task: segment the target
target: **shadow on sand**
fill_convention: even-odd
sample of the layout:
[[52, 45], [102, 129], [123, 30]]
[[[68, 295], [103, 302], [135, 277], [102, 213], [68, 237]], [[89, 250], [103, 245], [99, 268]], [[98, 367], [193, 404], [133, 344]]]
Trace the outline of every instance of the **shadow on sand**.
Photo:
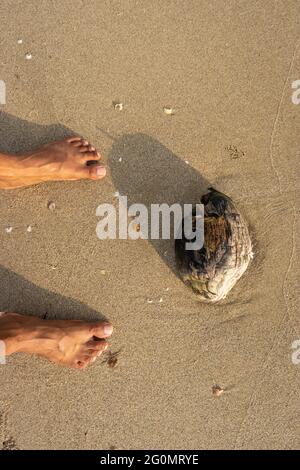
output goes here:
[[17, 274], [0, 265], [0, 282], [1, 286], [0, 293], [0, 311], [6, 311], [37, 316], [41, 318], [54, 319], [67, 319], [91, 321], [92, 320], [106, 320], [103, 315], [84, 304], [76, 300], [51, 292], [36, 285]]
[[[211, 184], [198, 172], [155, 139], [145, 134], [139, 133], [112, 138], [112, 146], [108, 160], [113, 182], [117, 190], [128, 198], [128, 206], [135, 203], [141, 203], [145, 205], [150, 213], [151, 204], [171, 204], [199, 203], [202, 195]], [[13, 310], [40, 315], [46, 314], [57, 317], [66, 318], [84, 318], [86, 312], [89, 316], [99, 318], [99, 313], [90, 310], [87, 306], [37, 287], [28, 281], [4, 268], [0, 269], [1, 290], [0, 297], [0, 308]], [[15, 153], [33, 150], [39, 146], [52, 140], [57, 140], [75, 134], [72, 130], [59, 124], [49, 125], [41, 125], [29, 122], [0, 111], [0, 151]], [[177, 275], [174, 247], [174, 236], [169, 240], [149, 240], [158, 254], [173, 272]]]
[[[0, 265], [0, 310], [33, 315], [46, 318], [93, 320], [105, 319], [105, 317], [81, 302], [54, 293], [39, 287], [17, 274]], [[0, 111], [0, 151], [12, 153], [17, 153], [30, 151], [50, 141], [61, 139], [74, 134], [73, 131], [59, 124], [47, 126], [29, 122]]]
[[48, 125], [42, 125], [24, 120], [4, 112], [0, 112], [0, 151], [4, 152], [13, 153], [27, 152], [33, 150], [49, 141], [62, 139], [66, 137], [74, 135], [74, 132], [68, 128], [60, 124]]
[[[125, 135], [113, 140], [113, 144], [108, 160], [114, 185], [121, 195], [126, 195], [128, 199], [128, 206], [135, 203], [142, 203], [147, 207], [149, 215], [151, 211], [151, 204], [160, 204], [165, 203], [169, 205], [176, 203], [181, 205], [200, 203], [201, 197], [211, 184], [205, 178], [189, 165], [179, 158], [166, 147], [150, 136], [143, 134], [133, 134]], [[169, 240], [149, 240], [158, 254], [174, 273], [178, 275], [176, 270], [174, 244], [174, 236]]]

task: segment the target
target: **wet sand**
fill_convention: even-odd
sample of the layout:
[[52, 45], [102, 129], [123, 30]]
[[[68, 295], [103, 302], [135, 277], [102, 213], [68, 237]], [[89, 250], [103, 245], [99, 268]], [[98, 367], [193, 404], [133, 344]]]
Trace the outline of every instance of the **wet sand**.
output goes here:
[[[291, 361], [292, 341], [300, 339], [299, 292], [299, 190], [300, 106], [292, 103], [292, 82], [300, 78], [299, 1], [182, 1], [162, 2], [130, 1], [1, 1], [0, 11], [2, 19], [0, 77], [7, 85], [7, 104], [0, 106], [0, 148], [6, 151], [21, 152], [74, 132], [82, 134], [99, 147], [110, 170], [107, 178], [100, 182], [52, 183], [0, 194], [1, 231], [0, 308], [54, 318], [108, 318], [116, 325], [110, 351], [119, 353], [117, 367], [111, 368], [100, 360], [85, 372], [59, 368], [41, 359], [20, 355], [9, 358], [7, 366], [0, 366], [0, 444], [3, 448], [38, 449], [140, 449], [300, 448], [299, 367]], [[96, 207], [103, 202], [116, 204], [115, 191], [126, 194], [131, 202], [194, 202], [209, 184], [232, 196], [250, 224], [255, 256], [250, 268], [223, 304], [212, 306], [200, 304], [175, 275], [173, 244], [167, 241], [98, 240]], [[219, 398], [211, 392], [216, 384], [226, 390]], [[164, 106], [174, 107], [175, 115], [165, 115]], [[124, 104], [123, 110], [115, 110], [112, 104], [115, 100]], [[48, 211], [48, 201], [55, 201], [56, 211]], [[9, 234], [4, 230], [8, 225], [14, 228]]]

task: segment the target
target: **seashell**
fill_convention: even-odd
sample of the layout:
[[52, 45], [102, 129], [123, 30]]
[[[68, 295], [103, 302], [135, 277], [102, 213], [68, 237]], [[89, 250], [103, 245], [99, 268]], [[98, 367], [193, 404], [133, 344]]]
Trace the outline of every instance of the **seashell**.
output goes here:
[[175, 114], [175, 112], [173, 108], [169, 106], [165, 106], [163, 109], [164, 113], [167, 115], [171, 115]]
[[47, 206], [50, 211], [54, 211], [56, 209], [56, 205], [55, 203], [51, 201], [51, 202], [48, 203], [48, 206]]
[[[184, 283], [192, 288], [197, 295], [198, 299], [204, 302], [215, 302], [223, 300], [246, 270], [250, 261], [253, 257], [251, 240], [246, 222], [230, 198], [210, 187], [210, 192], [204, 195], [200, 201], [204, 206], [204, 246], [198, 250], [186, 250], [185, 245], [189, 241], [185, 238], [183, 229], [183, 238], [175, 240], [175, 249], [177, 265], [181, 277]], [[184, 219], [181, 224], [184, 230]]]
[[218, 385], [214, 385], [212, 388], [212, 394], [217, 397], [221, 396], [224, 392], [225, 390], [219, 386]]
[[114, 109], [120, 111], [122, 111], [124, 107], [123, 103], [119, 102], [113, 102]]

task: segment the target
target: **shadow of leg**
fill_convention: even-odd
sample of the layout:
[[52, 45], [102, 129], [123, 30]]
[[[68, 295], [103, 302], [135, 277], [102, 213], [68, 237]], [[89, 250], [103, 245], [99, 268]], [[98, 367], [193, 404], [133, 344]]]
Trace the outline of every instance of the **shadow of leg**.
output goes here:
[[[36, 286], [22, 277], [7, 269], [0, 266], [0, 310], [12, 311], [18, 313], [30, 314], [42, 317], [46, 315], [47, 318], [68, 319], [95, 320], [104, 319], [104, 316], [75, 300], [58, 295]], [[18, 153], [32, 150], [50, 141], [62, 139], [68, 136], [75, 135], [73, 131], [64, 126], [57, 124], [46, 126], [32, 123], [6, 113], [0, 111], [0, 151], [11, 153]]]
[[104, 315], [100, 314], [86, 305], [80, 302], [49, 291], [39, 287], [17, 274], [0, 265], [0, 310], [4, 311], [37, 316], [41, 318], [54, 319], [66, 319], [91, 321], [94, 320], [105, 320]]
[[49, 125], [42, 125], [26, 121], [12, 115], [0, 111], [0, 151], [8, 153], [14, 153], [27, 152], [35, 149], [42, 145], [54, 140], [59, 140], [74, 134], [71, 130], [64, 126], [59, 124]]
[[[123, 135], [114, 141], [109, 157], [109, 163], [113, 181], [117, 190], [128, 198], [128, 206], [135, 203], [140, 203], [146, 206], [150, 215], [151, 204], [160, 204], [165, 203], [169, 205], [176, 203], [181, 205], [200, 203], [201, 196], [211, 184], [204, 177], [155, 139], [144, 134]], [[149, 240], [159, 255], [176, 274], [174, 244], [174, 236], [169, 240]]]

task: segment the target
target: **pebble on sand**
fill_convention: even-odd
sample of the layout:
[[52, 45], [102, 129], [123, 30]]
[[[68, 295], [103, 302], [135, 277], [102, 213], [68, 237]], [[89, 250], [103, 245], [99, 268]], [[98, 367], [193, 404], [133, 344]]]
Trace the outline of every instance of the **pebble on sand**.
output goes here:
[[13, 229], [13, 227], [9, 226], [8, 225], [5, 229], [6, 233], [11, 233]]
[[27, 230], [28, 233], [31, 233], [32, 231], [32, 226], [30, 225], [28, 225], [26, 230]]
[[20, 37], [17, 41], [18, 44], [22, 44], [23, 42], [23, 41]]
[[173, 108], [169, 106], [165, 106], [163, 109], [164, 113], [167, 115], [171, 115], [175, 114], [174, 110]]
[[122, 111], [124, 107], [123, 103], [119, 102], [113, 102], [114, 109], [120, 111]]
[[212, 388], [212, 394], [217, 397], [221, 396], [224, 392], [225, 390], [219, 386], [218, 385], [214, 385]]
[[48, 206], [47, 206], [50, 211], [54, 211], [56, 207], [56, 204], [54, 202], [50, 201], [48, 204]]
[[32, 54], [29, 52], [25, 54], [25, 58], [28, 60], [32, 59]]

